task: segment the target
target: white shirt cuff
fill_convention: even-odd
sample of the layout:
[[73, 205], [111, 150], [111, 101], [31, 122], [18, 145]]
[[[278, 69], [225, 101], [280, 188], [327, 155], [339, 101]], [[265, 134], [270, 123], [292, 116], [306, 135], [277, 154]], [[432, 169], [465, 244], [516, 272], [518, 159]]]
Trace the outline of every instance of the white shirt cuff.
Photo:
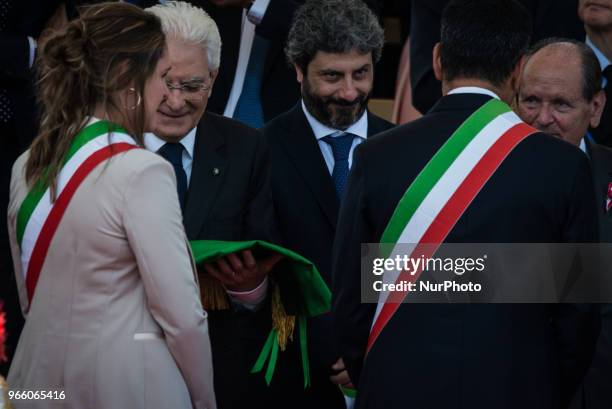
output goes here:
[[267, 275], [262, 282], [255, 288], [249, 291], [236, 291], [226, 290], [229, 297], [232, 302], [239, 304], [248, 309], [253, 310], [257, 308], [265, 299], [267, 295], [268, 281]]
[[259, 25], [264, 17], [268, 7], [271, 0], [255, 0], [251, 6], [247, 15], [248, 20], [255, 25]]
[[35, 54], [37, 46], [37, 43], [32, 37], [28, 36], [29, 48], [29, 68], [33, 68], [32, 67], [34, 63]]

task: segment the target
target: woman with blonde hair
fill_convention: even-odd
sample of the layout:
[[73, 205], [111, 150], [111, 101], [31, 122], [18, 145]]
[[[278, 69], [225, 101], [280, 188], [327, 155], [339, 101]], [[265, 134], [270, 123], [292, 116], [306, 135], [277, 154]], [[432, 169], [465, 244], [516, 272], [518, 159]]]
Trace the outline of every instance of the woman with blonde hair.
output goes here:
[[173, 169], [163, 158], [140, 148], [152, 114], [167, 91], [164, 78], [170, 67], [164, 55], [164, 38], [158, 18], [131, 5], [122, 3], [104, 3], [88, 8], [63, 31], [49, 38], [39, 52], [39, 101], [42, 108], [40, 131], [30, 149], [13, 166], [8, 218], [11, 247], [23, 310], [27, 318], [8, 377], [14, 408], [179, 408], [215, 408], [215, 401], [206, 311], [202, 309], [192, 261], [182, 225]]

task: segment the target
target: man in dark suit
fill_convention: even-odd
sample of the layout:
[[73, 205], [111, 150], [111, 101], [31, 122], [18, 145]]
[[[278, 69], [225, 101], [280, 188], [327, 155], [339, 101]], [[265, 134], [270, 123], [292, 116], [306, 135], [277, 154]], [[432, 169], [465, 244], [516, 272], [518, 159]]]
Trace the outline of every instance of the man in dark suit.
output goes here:
[[[262, 129], [270, 145], [272, 174], [272, 189], [278, 224], [284, 245], [314, 262], [327, 284], [331, 285], [331, 250], [336, 230], [336, 224], [345, 181], [352, 163], [352, 153], [355, 147], [367, 138], [392, 127], [392, 124], [368, 112], [367, 103], [373, 86], [374, 66], [381, 56], [383, 41], [383, 32], [375, 15], [359, 0], [326, 0], [306, 4], [296, 12], [287, 43], [287, 58], [294, 67], [301, 87], [302, 101], [269, 123]], [[300, 407], [345, 407], [339, 388], [329, 380], [331, 375], [336, 383], [342, 383], [338, 376], [344, 369], [331, 335], [331, 317], [327, 315], [308, 321], [312, 387], [294, 403]], [[294, 373], [295, 382], [299, 384], [301, 373]]]
[[[444, 8], [450, 0], [412, 0], [410, 39], [411, 43], [410, 62], [413, 105], [423, 114], [427, 112], [441, 96], [441, 85], [434, 75], [432, 67], [431, 54], [433, 47], [440, 39], [440, 17]], [[553, 0], [520, 0], [532, 16], [533, 35], [532, 40], [537, 41], [541, 39], [553, 36], [559, 36], [578, 39], [584, 39], [584, 29], [576, 13], [578, 0], [561, 1]]]
[[584, 24], [584, 28], [586, 32], [586, 37], [581, 38], [594, 52], [596, 56], [603, 74], [601, 84], [604, 89], [607, 99], [601, 119], [598, 126], [591, 127], [590, 132], [594, 139], [599, 143], [609, 147], [612, 146], [612, 103], [609, 101], [612, 100], [612, 83], [609, 82], [612, 77], [612, 68], [609, 63], [612, 58], [612, 49], [609, 44], [612, 40], [612, 31], [611, 27], [612, 19], [612, 1], [608, 0], [600, 0], [596, 2], [588, 0], [579, 0], [578, 5], [578, 15], [580, 19]]
[[[257, 131], [233, 120], [204, 111], [219, 68], [220, 38], [214, 21], [201, 9], [184, 2], [174, 2], [146, 9], [160, 17], [167, 39], [167, 51], [172, 67], [165, 75], [168, 94], [157, 109], [153, 124], [154, 134], [145, 135], [145, 147], [163, 156], [173, 164], [177, 178], [177, 191], [183, 210], [185, 229], [189, 240], [208, 239], [234, 241], [257, 239], [275, 242], [275, 226], [269, 179], [269, 166], [267, 150], [263, 136]], [[219, 408], [268, 407], [271, 397], [262, 375], [249, 373], [270, 330], [270, 311], [267, 302], [267, 274], [278, 260], [276, 256], [256, 260], [250, 251], [234, 254], [205, 266], [206, 272], [200, 271], [203, 299], [216, 289], [227, 293], [231, 308], [208, 311], [216, 394]]]
[[[528, 54], [521, 79], [518, 101], [518, 112], [525, 121], [540, 130], [559, 137], [579, 147], [588, 156], [591, 166], [596, 196], [599, 222], [600, 241], [606, 243], [612, 242], [612, 162], [612, 150], [595, 142], [589, 132], [589, 127], [597, 128], [606, 100], [601, 84], [602, 73], [598, 59], [589, 46], [582, 42], [574, 40], [551, 38], [534, 45]], [[612, 395], [609, 386], [612, 381], [612, 306], [608, 304], [596, 304], [593, 309], [596, 315], [600, 315], [602, 319], [597, 321], [594, 331], [599, 337], [595, 355], [582, 387], [577, 395], [575, 404], [577, 408], [607, 408], [612, 406]]]
[[[596, 242], [597, 238], [595, 200], [588, 161], [578, 149], [551, 136], [531, 130], [509, 111], [507, 104], [513, 100], [519, 73], [521, 56], [529, 41], [530, 18], [514, 0], [452, 0], [443, 13], [441, 42], [434, 49], [434, 73], [442, 82], [443, 96], [424, 118], [386, 132], [358, 147], [340, 215], [332, 262], [332, 317], [340, 342], [341, 353], [352, 381], [357, 387], [357, 408], [454, 408], [461, 409], [560, 408], [570, 399], [588, 362], [576, 344], [594, 342], [578, 325], [588, 325], [589, 313], [569, 304], [396, 304], [397, 309], [366, 350], [377, 306], [361, 302], [361, 243], [379, 243], [400, 199], [432, 158], [463, 123], [485, 104], [503, 106], [518, 127], [532, 133], [515, 146], [495, 169], [486, 183], [470, 195], [464, 211], [444, 220], [439, 219], [434, 202], [417, 213], [436, 229], [447, 226], [444, 243]], [[458, 192], [440, 185], [437, 193], [448, 195]]]
[[[295, 82], [294, 74], [286, 62], [283, 50], [293, 15], [299, 3], [293, 0], [248, 1], [242, 0], [209, 0], [201, 2], [203, 7], [211, 16], [219, 28], [224, 48], [221, 58], [221, 63], [215, 91], [211, 96], [208, 106], [210, 111], [240, 120], [254, 127], [259, 127], [294, 105], [299, 98], [299, 89]], [[242, 82], [237, 77], [244, 78]]]

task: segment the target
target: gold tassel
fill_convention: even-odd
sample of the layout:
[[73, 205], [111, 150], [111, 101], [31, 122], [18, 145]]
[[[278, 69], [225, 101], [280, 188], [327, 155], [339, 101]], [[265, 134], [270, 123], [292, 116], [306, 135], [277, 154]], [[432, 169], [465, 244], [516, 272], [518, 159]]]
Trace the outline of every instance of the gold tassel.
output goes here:
[[230, 307], [226, 292], [222, 285], [216, 280], [206, 274], [200, 274], [200, 290], [202, 303], [205, 310], [209, 311], [227, 309]]
[[272, 313], [272, 328], [278, 330], [278, 334], [277, 338], [281, 352], [285, 350], [289, 339], [293, 340], [293, 334], [295, 326], [295, 315], [287, 315], [281, 300], [280, 291], [280, 287], [275, 282], [271, 280], [272, 292], [272, 301], [271, 305]]

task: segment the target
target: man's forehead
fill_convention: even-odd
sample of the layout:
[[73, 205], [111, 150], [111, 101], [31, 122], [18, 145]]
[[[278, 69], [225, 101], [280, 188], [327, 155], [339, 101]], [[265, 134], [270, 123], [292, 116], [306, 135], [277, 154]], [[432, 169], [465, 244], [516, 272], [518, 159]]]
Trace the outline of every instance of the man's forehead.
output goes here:
[[522, 88], [545, 90], [556, 93], [569, 95], [581, 92], [582, 82], [582, 71], [580, 65], [571, 60], [569, 61], [557, 58], [546, 58], [546, 56], [538, 56], [536, 53], [527, 63], [524, 68], [521, 84]]
[[174, 39], [169, 39], [167, 42], [167, 50], [171, 67], [169, 74], [176, 75], [198, 76], [202, 77], [208, 75], [209, 70], [208, 67], [207, 55], [206, 54], [199, 45]]
[[355, 70], [372, 63], [372, 52], [362, 53], [356, 51], [352, 51], [344, 53], [331, 53], [318, 50], [310, 64], [311, 67], [317, 70], [335, 70], [340, 71]]

